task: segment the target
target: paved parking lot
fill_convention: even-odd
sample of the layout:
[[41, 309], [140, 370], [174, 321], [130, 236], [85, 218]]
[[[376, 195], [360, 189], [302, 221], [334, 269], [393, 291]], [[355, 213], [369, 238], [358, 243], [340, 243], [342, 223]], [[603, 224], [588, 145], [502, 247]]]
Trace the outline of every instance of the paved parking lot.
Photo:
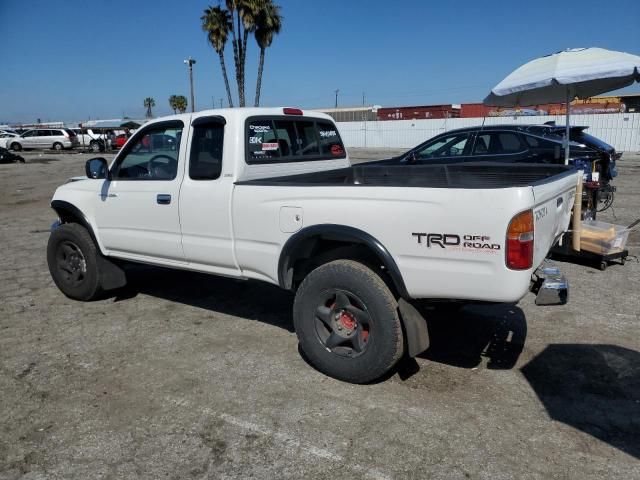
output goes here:
[[[26, 164], [0, 165], [0, 377], [0, 479], [48, 479], [361, 478], [384, 479], [640, 478], [640, 264], [634, 260], [600, 271], [590, 266], [551, 261], [560, 266], [572, 282], [571, 303], [562, 307], [536, 307], [530, 294], [516, 305], [472, 306], [450, 316], [434, 312], [430, 321], [431, 348], [414, 361], [403, 361], [395, 375], [375, 385], [355, 386], [330, 379], [314, 371], [299, 354], [291, 318], [292, 296], [271, 285], [142, 267], [133, 273], [130, 286], [114, 298], [84, 304], [67, 299], [52, 284], [45, 261], [45, 247], [54, 213], [47, 207], [54, 188], [70, 176], [83, 174], [86, 154], [25, 153]], [[620, 163], [615, 211], [606, 211], [600, 218], [627, 224], [640, 215], [640, 156], [625, 155]], [[630, 236], [630, 253], [640, 255], [640, 234]], [[358, 158], [371, 158], [385, 153], [357, 150]]]

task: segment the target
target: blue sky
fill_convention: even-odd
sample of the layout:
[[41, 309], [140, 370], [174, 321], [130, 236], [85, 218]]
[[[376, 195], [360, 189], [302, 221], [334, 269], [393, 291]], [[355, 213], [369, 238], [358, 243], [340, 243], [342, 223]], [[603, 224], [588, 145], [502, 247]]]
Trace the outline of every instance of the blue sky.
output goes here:
[[[281, 5], [285, 28], [267, 52], [261, 102], [263, 106], [288, 105], [310, 108], [333, 106], [335, 89], [340, 89], [339, 106], [361, 104], [364, 91], [367, 103], [388, 106], [481, 101], [491, 88], [516, 67], [533, 58], [570, 47], [594, 46], [640, 54], [640, 1], [620, 1], [480, 1], [276, 0]], [[0, 0], [0, 44], [3, 50], [0, 71], [0, 121], [70, 121], [144, 115], [143, 99], [151, 95], [156, 101], [155, 115], [169, 114], [168, 96], [172, 94], [188, 94], [188, 75], [183, 60], [190, 55], [197, 59], [194, 71], [197, 109], [210, 108], [213, 100], [226, 99], [218, 58], [207, 42], [198, 20], [205, 7], [218, 1], [176, 0]], [[247, 55], [247, 98], [253, 101], [259, 49], [252, 42]], [[231, 44], [227, 49], [227, 68], [232, 71]], [[627, 90], [640, 91], [639, 84]]]

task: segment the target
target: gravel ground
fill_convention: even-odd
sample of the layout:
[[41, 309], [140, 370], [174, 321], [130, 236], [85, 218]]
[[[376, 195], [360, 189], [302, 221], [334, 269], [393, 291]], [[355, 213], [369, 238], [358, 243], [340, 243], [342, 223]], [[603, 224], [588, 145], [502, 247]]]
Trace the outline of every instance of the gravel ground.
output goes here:
[[[4, 248], [0, 270], [0, 479], [77, 479], [332, 478], [531, 479], [640, 478], [640, 297], [640, 265], [633, 259], [602, 272], [590, 266], [551, 261], [562, 268], [572, 284], [570, 304], [560, 307], [536, 307], [531, 294], [515, 305], [470, 306], [447, 316], [434, 312], [430, 320], [431, 348], [417, 359], [403, 361], [394, 375], [378, 384], [356, 387], [317, 374], [299, 354], [291, 319], [292, 296], [270, 285], [150, 268], [136, 271], [127, 290], [117, 297], [87, 304], [68, 300], [52, 284], [45, 261], [45, 247], [54, 213], [47, 207], [54, 188], [70, 176], [82, 174], [86, 154], [25, 153], [26, 164], [0, 165], [0, 241]], [[640, 215], [640, 155], [625, 155], [620, 163], [615, 211], [606, 211], [600, 218], [627, 224]], [[352, 151], [357, 159], [374, 158], [390, 152]], [[640, 255], [640, 235], [630, 236], [630, 253]]]

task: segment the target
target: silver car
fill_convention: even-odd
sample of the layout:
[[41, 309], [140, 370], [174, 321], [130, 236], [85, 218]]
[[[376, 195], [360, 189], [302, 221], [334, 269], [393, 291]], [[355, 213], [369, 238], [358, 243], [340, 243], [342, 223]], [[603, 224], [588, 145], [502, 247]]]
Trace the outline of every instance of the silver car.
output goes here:
[[76, 135], [68, 129], [62, 128], [43, 128], [39, 129], [28, 130], [18, 137], [7, 140], [7, 147], [15, 151], [26, 149], [49, 149], [60, 150], [74, 148], [79, 144]]

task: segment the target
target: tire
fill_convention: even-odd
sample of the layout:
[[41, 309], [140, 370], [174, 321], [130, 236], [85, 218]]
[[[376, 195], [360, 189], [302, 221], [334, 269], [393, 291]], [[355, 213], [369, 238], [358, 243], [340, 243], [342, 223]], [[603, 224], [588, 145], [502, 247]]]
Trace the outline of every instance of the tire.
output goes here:
[[329, 376], [352, 383], [368, 383], [378, 379], [390, 371], [403, 355], [403, 336], [396, 299], [384, 281], [367, 266], [352, 260], [336, 260], [320, 266], [307, 275], [296, 293], [293, 311], [295, 329], [301, 349], [314, 367]]
[[64, 147], [63, 146], [61, 143], [57, 142], [56, 141], [53, 145], [53, 149], [57, 151], [62, 151]]
[[102, 151], [102, 149], [100, 143], [97, 141], [94, 140], [90, 142], [90, 150], [95, 153]]
[[16, 151], [20, 151], [22, 150], [22, 146], [21, 144], [17, 142], [13, 142], [11, 145], [11, 150]]
[[88, 301], [98, 298], [102, 291], [98, 266], [99, 253], [91, 237], [86, 229], [77, 223], [67, 223], [54, 230], [50, 235], [47, 248], [47, 260], [50, 273], [57, 287], [68, 297], [77, 300]]

